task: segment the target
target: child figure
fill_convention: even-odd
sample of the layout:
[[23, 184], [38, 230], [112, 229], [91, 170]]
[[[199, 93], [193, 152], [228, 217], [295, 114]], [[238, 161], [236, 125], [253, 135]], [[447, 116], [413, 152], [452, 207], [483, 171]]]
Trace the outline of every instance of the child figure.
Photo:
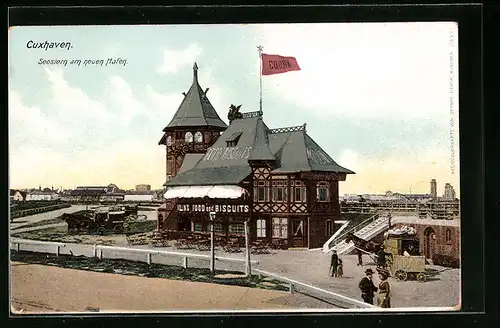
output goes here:
[[343, 277], [343, 263], [341, 259], [338, 259], [338, 263], [337, 268], [336, 277]]

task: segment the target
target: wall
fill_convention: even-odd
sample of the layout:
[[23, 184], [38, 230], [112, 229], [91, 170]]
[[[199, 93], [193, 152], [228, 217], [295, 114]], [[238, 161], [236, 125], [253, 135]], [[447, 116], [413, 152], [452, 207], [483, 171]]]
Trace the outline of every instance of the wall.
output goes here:
[[[414, 227], [417, 231], [418, 236], [420, 245], [421, 252], [426, 252], [426, 237], [425, 233], [427, 228], [431, 228], [434, 232], [435, 236], [435, 249], [434, 253], [437, 254], [449, 256], [456, 259], [460, 259], [460, 228], [455, 226], [448, 226], [435, 224], [433, 225], [409, 224], [405, 224], [405, 225]], [[446, 240], [446, 231], [449, 229], [451, 233], [451, 240], [449, 241]], [[398, 227], [404, 224], [394, 224], [394, 227]]]
[[153, 197], [153, 195], [125, 195], [124, 197], [124, 201], [152, 201]]

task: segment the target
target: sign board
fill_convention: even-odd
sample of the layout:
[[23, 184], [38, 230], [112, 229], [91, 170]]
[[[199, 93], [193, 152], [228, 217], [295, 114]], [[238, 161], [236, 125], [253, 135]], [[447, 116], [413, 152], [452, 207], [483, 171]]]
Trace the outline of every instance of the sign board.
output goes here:
[[249, 213], [250, 208], [249, 205], [222, 205], [200, 204], [177, 204], [177, 211], [182, 212], [211, 213], [209, 212], [222, 213]]

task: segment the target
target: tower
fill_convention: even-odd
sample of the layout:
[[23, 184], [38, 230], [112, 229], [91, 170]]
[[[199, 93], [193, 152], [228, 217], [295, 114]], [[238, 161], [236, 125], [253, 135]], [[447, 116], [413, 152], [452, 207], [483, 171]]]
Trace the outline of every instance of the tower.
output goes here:
[[437, 199], [437, 183], [435, 179], [432, 179], [431, 182], [431, 186], [430, 195], [432, 199]]
[[223, 122], [212, 105], [207, 97], [208, 88], [203, 91], [198, 81], [198, 67], [195, 61], [193, 68], [193, 82], [187, 93], [183, 93], [184, 98], [169, 124], [163, 130], [164, 134], [158, 145], [166, 145], [166, 181], [168, 181], [178, 173], [186, 154], [203, 154], [215, 142], [222, 132], [227, 128], [227, 124]]

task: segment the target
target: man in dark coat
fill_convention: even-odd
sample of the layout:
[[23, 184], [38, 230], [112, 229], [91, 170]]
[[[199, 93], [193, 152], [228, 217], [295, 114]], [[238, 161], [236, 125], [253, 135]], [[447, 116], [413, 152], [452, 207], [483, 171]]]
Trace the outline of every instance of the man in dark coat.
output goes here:
[[331, 258], [331, 263], [330, 267], [331, 273], [331, 277], [334, 277], [337, 271], [338, 260], [338, 256], [336, 250], [333, 250]]
[[362, 293], [361, 296], [364, 301], [365, 302], [373, 305], [373, 301], [375, 294], [376, 291], [377, 293], [378, 288], [374, 285], [372, 280], [373, 274], [374, 272], [370, 269], [366, 269], [368, 270], [365, 270], [366, 277], [362, 278], [362, 279], [359, 284], [359, 287]]

